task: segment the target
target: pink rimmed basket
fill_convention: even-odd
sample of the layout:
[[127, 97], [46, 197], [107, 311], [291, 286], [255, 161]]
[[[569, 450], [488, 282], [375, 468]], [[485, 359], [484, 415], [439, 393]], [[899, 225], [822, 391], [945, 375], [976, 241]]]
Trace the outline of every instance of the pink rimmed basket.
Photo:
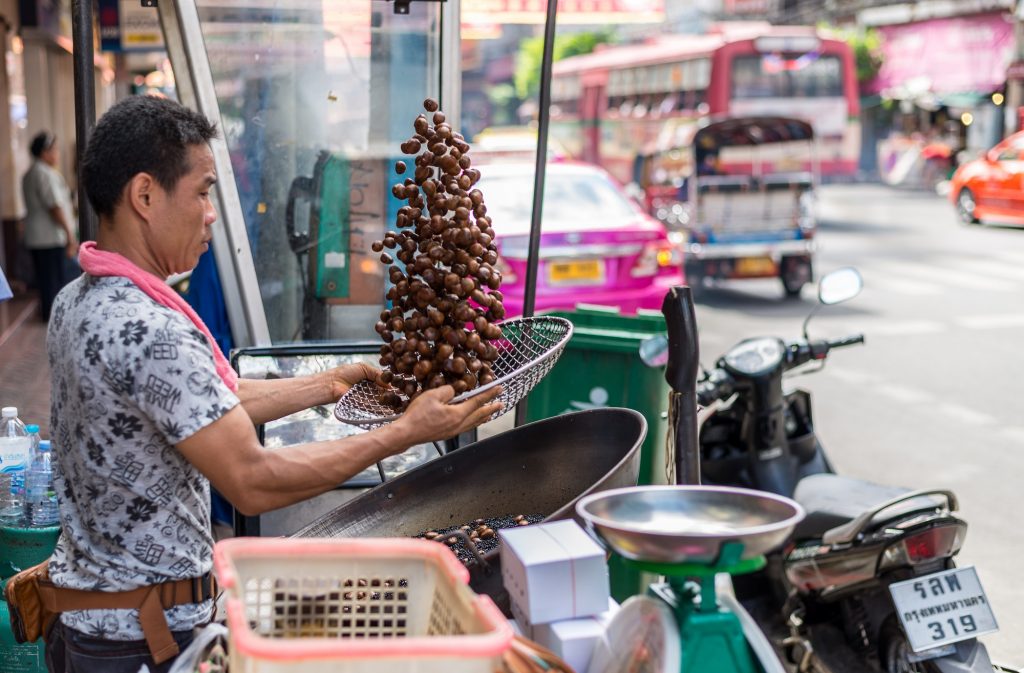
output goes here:
[[237, 538], [218, 542], [214, 550], [214, 571], [225, 593], [232, 673], [391, 673], [491, 673], [501, 669], [501, 657], [511, 645], [513, 629], [489, 597], [476, 595], [468, 586], [469, 573], [446, 546], [420, 539], [346, 539], [326, 540]]

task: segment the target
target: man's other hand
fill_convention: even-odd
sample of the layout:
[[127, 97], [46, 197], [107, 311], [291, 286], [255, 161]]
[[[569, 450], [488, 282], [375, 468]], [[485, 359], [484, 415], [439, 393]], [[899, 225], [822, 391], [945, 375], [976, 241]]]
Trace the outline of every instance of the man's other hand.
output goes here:
[[447, 439], [468, 431], [487, 421], [502, 408], [502, 403], [495, 400], [502, 392], [501, 386], [497, 386], [458, 404], [449, 404], [456, 394], [451, 386], [443, 386], [423, 393], [415, 399], [395, 423], [408, 433], [412, 445]]
[[325, 372], [328, 379], [330, 399], [328, 403], [336, 402], [341, 396], [358, 383], [363, 380], [377, 381], [381, 371], [364, 363], [357, 363], [338, 367]]

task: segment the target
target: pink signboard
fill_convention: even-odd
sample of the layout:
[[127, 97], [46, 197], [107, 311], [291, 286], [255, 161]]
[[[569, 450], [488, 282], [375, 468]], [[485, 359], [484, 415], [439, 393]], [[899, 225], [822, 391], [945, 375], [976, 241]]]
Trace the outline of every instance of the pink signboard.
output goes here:
[[900, 89], [910, 94], [932, 93], [941, 94], [974, 92], [987, 93], [1000, 88], [1006, 80], [1007, 67], [1013, 58], [1014, 44], [1012, 17], [1009, 13], [991, 13], [972, 16], [945, 18], [878, 28], [883, 40], [883, 64], [878, 75], [868, 87], [870, 94]]

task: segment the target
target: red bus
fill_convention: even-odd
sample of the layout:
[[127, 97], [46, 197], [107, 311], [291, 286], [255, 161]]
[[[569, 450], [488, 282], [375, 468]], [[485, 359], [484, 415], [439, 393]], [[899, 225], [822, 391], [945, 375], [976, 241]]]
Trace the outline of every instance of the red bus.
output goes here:
[[857, 169], [860, 147], [859, 103], [853, 53], [848, 44], [812, 27], [783, 27], [759, 22], [715, 25], [708, 34], [659, 37], [645, 44], [607, 47], [590, 54], [565, 59], [554, 64], [552, 84], [551, 133], [576, 158], [599, 164], [626, 184], [633, 180], [632, 171], [636, 155], [675, 150], [682, 138], [693, 136], [682, 129], [710, 117], [778, 115], [806, 120], [814, 127], [821, 173], [826, 178], [853, 175]]

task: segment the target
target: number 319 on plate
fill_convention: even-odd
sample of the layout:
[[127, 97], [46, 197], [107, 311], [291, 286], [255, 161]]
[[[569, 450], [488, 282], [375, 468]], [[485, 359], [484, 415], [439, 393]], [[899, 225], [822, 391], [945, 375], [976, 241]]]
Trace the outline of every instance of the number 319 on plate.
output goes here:
[[998, 625], [984, 590], [973, 567], [966, 567], [936, 573], [893, 584], [889, 587], [901, 624], [908, 638], [912, 650], [916, 653], [954, 643], [998, 631]]

